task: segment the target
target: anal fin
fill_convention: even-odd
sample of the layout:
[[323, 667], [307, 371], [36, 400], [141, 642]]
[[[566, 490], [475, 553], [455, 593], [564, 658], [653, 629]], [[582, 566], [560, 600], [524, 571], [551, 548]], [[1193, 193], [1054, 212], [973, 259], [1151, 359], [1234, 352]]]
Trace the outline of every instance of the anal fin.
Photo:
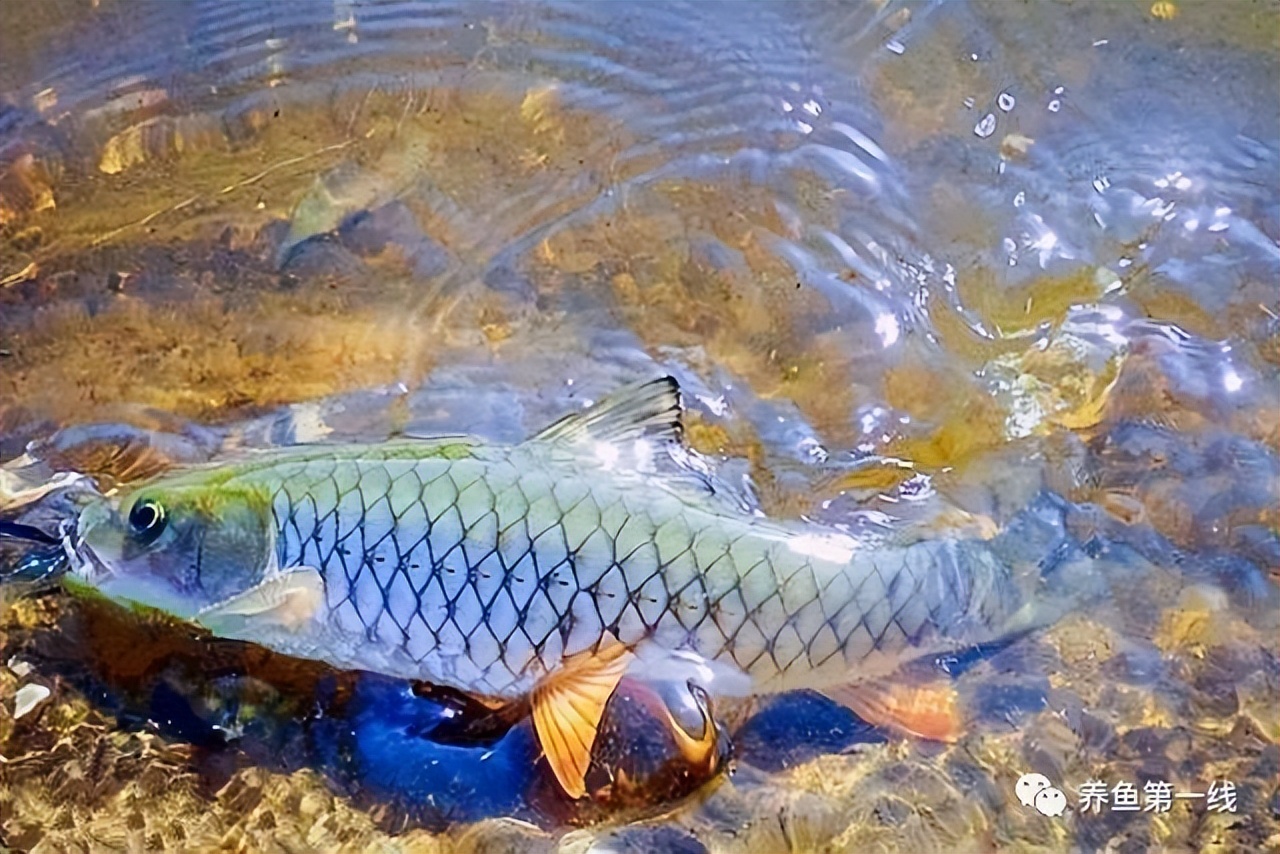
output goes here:
[[591, 762], [592, 751], [603, 712], [619, 681], [634, 657], [622, 644], [613, 644], [597, 650], [569, 657], [559, 669], [549, 675], [533, 689], [531, 696], [532, 719], [537, 737], [554, 775], [567, 795], [576, 799], [585, 795], [585, 778]]
[[921, 683], [876, 680], [844, 684], [822, 690], [824, 695], [851, 710], [870, 724], [904, 735], [941, 742], [954, 742], [962, 735], [965, 723], [957, 692], [949, 680], [939, 679]]

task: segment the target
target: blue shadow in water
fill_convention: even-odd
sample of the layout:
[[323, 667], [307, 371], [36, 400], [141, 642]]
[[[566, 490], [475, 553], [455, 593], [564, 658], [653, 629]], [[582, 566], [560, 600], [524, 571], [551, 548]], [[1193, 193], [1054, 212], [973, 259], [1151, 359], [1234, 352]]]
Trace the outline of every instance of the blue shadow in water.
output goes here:
[[365, 675], [357, 681], [342, 717], [322, 717], [310, 723], [308, 735], [316, 763], [336, 779], [375, 800], [395, 802], [421, 822], [473, 821], [497, 815], [524, 817], [532, 812], [524, 796], [534, 782], [535, 764], [539, 754], [527, 727], [515, 726], [490, 743], [456, 744], [437, 739], [455, 721], [456, 710], [428, 698], [417, 696], [406, 683]]
[[741, 761], [766, 771], [780, 771], [824, 754], [843, 752], [859, 744], [885, 742], [884, 734], [863, 721], [847, 709], [815, 692], [800, 691], [771, 698], [760, 710], [746, 721], [734, 734], [735, 752]]

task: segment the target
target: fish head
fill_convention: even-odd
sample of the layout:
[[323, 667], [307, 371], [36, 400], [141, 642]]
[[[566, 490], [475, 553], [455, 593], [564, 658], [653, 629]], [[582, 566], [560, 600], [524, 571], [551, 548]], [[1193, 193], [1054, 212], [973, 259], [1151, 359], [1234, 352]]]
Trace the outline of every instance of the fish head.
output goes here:
[[271, 502], [265, 490], [231, 485], [199, 477], [181, 476], [157, 480], [114, 498], [100, 497], [88, 503], [78, 516], [74, 560], [76, 578], [112, 600], [159, 610], [181, 619], [190, 619], [201, 611], [239, 595], [258, 584], [276, 568]]

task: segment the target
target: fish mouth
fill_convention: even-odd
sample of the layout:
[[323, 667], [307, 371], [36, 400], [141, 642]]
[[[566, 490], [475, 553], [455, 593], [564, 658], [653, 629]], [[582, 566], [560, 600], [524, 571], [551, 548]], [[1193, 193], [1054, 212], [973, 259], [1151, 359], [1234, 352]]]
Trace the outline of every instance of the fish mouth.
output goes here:
[[114, 575], [113, 571], [104, 563], [82, 538], [78, 538], [73, 541], [71, 537], [65, 537], [64, 546], [70, 564], [71, 572], [84, 580], [92, 583], [101, 581]]
[[22, 553], [15, 564], [0, 568], [0, 583], [33, 584], [37, 587], [84, 566], [86, 574], [101, 563], [78, 550], [77, 529], [81, 512], [94, 500], [102, 497], [87, 477], [77, 474], [58, 473], [46, 484], [26, 490], [22, 500], [5, 508], [6, 512], [0, 516], [0, 544], [17, 544]]
[[85, 535], [91, 526], [81, 526], [78, 520], [71, 520], [63, 525], [61, 541], [72, 574], [89, 583], [98, 583], [115, 575], [114, 571], [103, 561], [89, 544]]
[[101, 537], [103, 527], [112, 528], [117, 512], [113, 503], [100, 498], [85, 503], [77, 515], [63, 522], [60, 529], [61, 540], [72, 574], [87, 582], [97, 583], [116, 575], [115, 571], [102, 559], [90, 543], [90, 538], [96, 529]]

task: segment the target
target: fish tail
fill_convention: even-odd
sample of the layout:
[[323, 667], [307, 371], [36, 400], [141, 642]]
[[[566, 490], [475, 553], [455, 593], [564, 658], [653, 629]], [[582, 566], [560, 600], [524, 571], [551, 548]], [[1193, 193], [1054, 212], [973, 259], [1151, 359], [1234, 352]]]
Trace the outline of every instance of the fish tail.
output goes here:
[[1010, 640], [1027, 633], [1053, 625], [1069, 614], [1084, 609], [1106, 597], [1113, 582], [1114, 566], [1098, 557], [1107, 547], [1096, 538], [1082, 544], [1068, 532], [1067, 518], [1074, 508], [1068, 501], [1050, 493], [1044, 493], [1016, 517], [992, 544], [997, 556], [1013, 569], [1016, 581], [1023, 591], [1023, 606], [1011, 614], [1004, 626], [1003, 636]]

